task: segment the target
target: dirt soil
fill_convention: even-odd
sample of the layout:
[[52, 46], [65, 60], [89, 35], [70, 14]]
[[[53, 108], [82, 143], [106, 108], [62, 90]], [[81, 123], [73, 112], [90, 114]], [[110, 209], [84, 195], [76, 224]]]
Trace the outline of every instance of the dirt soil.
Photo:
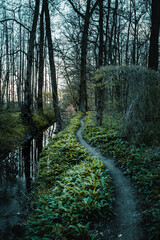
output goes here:
[[108, 220], [107, 218], [105, 223], [96, 224], [95, 226], [98, 236], [95, 240], [114, 240], [118, 239], [123, 240], [139, 240], [143, 239], [143, 232], [141, 226], [141, 210], [138, 204], [138, 200], [137, 199], [135, 190], [130, 181], [126, 176], [124, 176], [123, 172], [115, 166], [115, 163], [113, 159], [103, 156], [99, 150], [95, 148], [90, 146], [82, 137], [81, 133], [83, 129], [84, 125], [83, 118], [81, 121], [81, 126], [76, 133], [77, 138], [80, 143], [88, 150], [88, 152], [102, 160], [109, 171], [113, 180], [113, 183], [115, 187], [115, 218]]

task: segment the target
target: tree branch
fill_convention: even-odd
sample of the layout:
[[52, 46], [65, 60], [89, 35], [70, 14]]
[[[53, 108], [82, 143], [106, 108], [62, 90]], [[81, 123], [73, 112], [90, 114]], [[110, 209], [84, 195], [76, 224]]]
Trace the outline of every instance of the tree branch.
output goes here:
[[70, 0], [67, 1], [71, 4], [71, 5], [76, 13], [84, 19], [85, 17], [75, 6], [73, 2]]
[[11, 18], [9, 19], [0, 20], [0, 24], [1, 23], [8, 21], [14, 21], [20, 25], [28, 31], [30, 32], [30, 30], [24, 25], [17, 20], [13, 18], [14, 19]]
[[93, 13], [99, 2], [99, 0], [97, 0], [93, 6], [90, 12], [90, 17], [91, 17]]

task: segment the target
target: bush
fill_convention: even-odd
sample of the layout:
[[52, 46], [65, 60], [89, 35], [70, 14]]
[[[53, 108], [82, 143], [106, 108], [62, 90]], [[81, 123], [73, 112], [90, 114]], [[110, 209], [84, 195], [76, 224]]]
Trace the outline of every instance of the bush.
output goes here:
[[[123, 135], [127, 137], [134, 142], [145, 142], [149, 144], [154, 142], [154, 138], [151, 138], [152, 134], [148, 126], [153, 126], [155, 122], [156, 124], [160, 124], [160, 101], [159, 97], [160, 93], [160, 73], [138, 66], [106, 66], [108, 67], [103, 67], [96, 72], [95, 79], [97, 80], [103, 77], [103, 87], [105, 90], [105, 106], [104, 113], [114, 116], [120, 114], [123, 118], [121, 130]], [[159, 141], [160, 139], [159, 135], [155, 133], [155, 141]], [[156, 131], [153, 132], [156, 133]]]

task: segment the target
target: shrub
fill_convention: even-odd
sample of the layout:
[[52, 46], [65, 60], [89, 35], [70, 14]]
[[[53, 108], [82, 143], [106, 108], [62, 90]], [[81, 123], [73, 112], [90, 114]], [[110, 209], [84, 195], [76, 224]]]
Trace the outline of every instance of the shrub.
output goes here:
[[134, 142], [141, 142], [152, 143], [154, 139], [158, 142], [160, 140], [159, 136], [154, 129], [154, 128], [150, 130], [149, 126], [154, 126], [154, 123], [160, 124], [160, 101], [159, 97], [160, 93], [160, 74], [152, 70], [149, 70], [143, 67], [137, 66], [106, 66], [108, 67], [103, 67], [96, 72], [95, 79], [97, 80], [103, 77], [103, 83], [102, 83], [105, 93], [105, 104], [104, 113], [114, 116], [120, 114], [123, 118], [121, 130], [123, 135], [127, 137]]

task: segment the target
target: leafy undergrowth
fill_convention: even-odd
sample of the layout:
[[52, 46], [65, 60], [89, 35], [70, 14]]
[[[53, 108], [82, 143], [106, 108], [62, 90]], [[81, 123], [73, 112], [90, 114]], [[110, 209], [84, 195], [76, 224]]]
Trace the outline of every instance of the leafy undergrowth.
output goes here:
[[38, 115], [40, 114], [33, 113], [33, 124], [32, 126], [24, 124], [20, 116], [21, 113], [19, 112], [9, 112], [5, 113], [1, 113], [0, 116], [0, 152], [5, 153], [14, 149], [25, 140], [25, 136], [27, 133], [31, 133], [36, 131], [37, 130], [42, 129], [49, 125], [49, 121], [47, 117], [43, 115]]
[[40, 168], [34, 195], [33, 204], [33, 214], [28, 222], [27, 233], [25, 239], [48, 239], [63, 240], [82, 239], [84, 240], [95, 239], [95, 235], [92, 226], [95, 222], [105, 219], [111, 215], [112, 215], [113, 196], [113, 190], [110, 177], [108, 171], [100, 160], [88, 154], [86, 150], [78, 143], [75, 134], [80, 124], [79, 119], [83, 116], [80, 114], [69, 121], [70, 123], [65, 129], [52, 139], [48, 145], [43, 149], [40, 161]]
[[96, 127], [90, 113], [86, 118], [84, 127], [83, 136], [87, 142], [100, 148], [104, 155], [108, 156], [112, 156], [115, 158], [125, 174], [129, 175], [136, 185], [143, 208], [144, 222], [146, 230], [146, 239], [152, 239], [156, 240], [160, 239], [160, 175], [160, 151], [151, 151], [143, 145], [143, 146], [136, 147], [132, 145], [127, 141], [121, 138], [119, 131], [119, 126], [115, 121], [111, 128], [103, 127]]

